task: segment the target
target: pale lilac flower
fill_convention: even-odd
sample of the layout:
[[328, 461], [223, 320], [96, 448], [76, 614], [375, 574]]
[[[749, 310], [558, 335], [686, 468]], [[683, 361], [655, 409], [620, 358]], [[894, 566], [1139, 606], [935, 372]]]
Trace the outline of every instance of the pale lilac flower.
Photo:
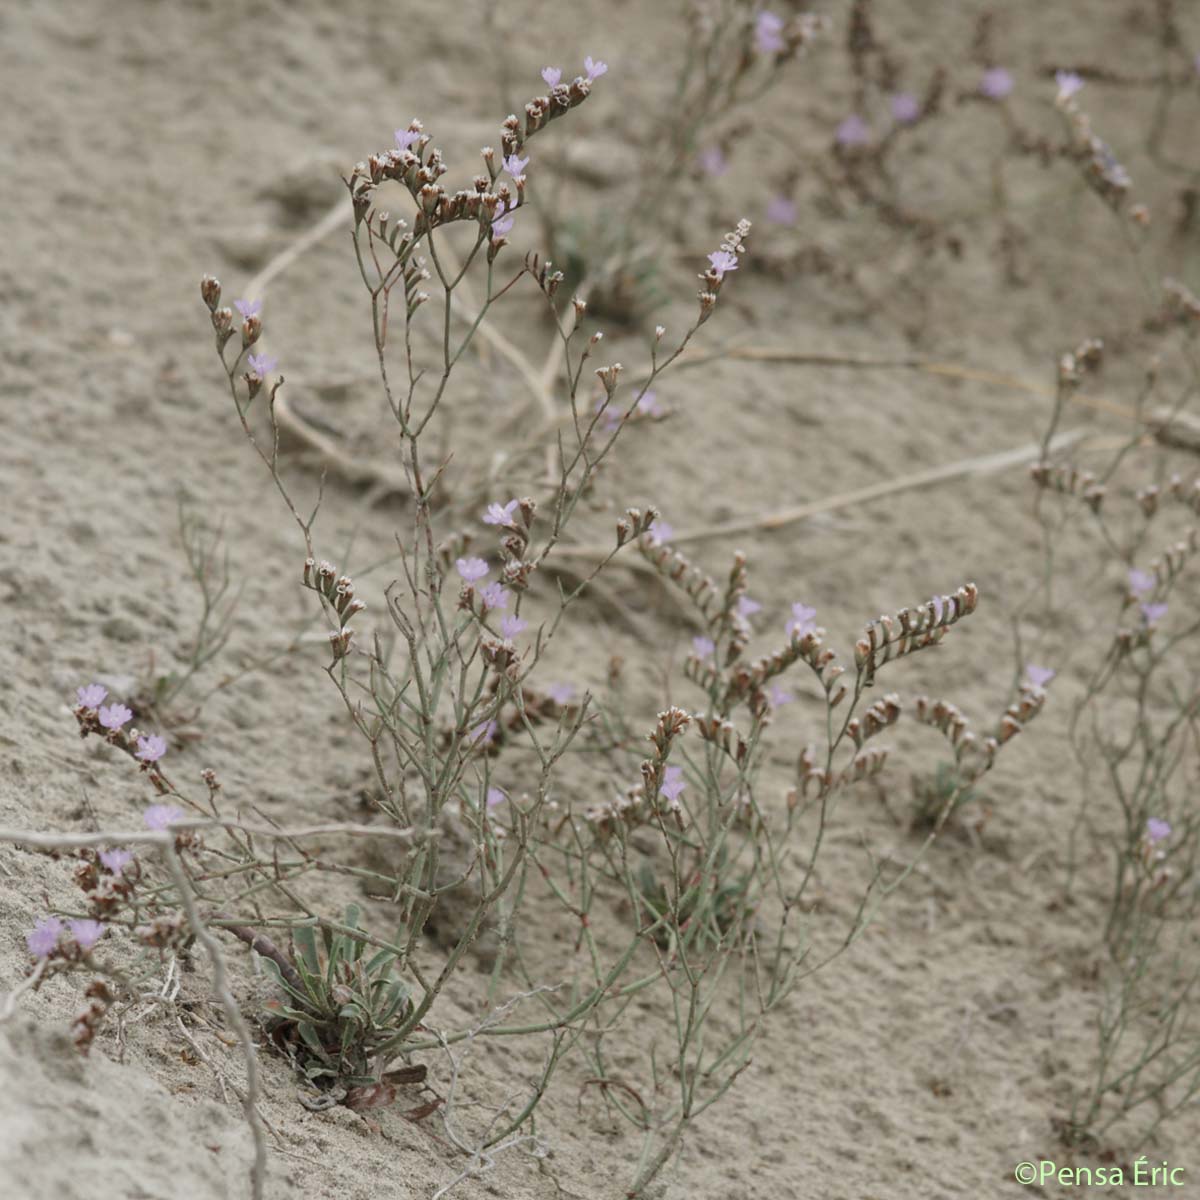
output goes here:
[[528, 156], [524, 158], [520, 158], [516, 153], [503, 159], [502, 166], [514, 179], [524, 173], [526, 167], [530, 160]]
[[748, 618], [761, 610], [762, 604], [745, 595], [739, 597], [736, 609], [737, 615], [744, 619]]
[[678, 766], [666, 766], [664, 773], [664, 778], [659, 792], [674, 804], [678, 803], [679, 797], [685, 788], [686, 783], [683, 777], [683, 768]]
[[920, 116], [921, 110], [920, 102], [912, 93], [902, 92], [893, 95], [890, 104], [892, 116], [897, 123], [906, 124], [913, 122]]
[[1013, 80], [1009, 71], [1002, 67], [994, 67], [986, 70], [983, 75], [980, 84], [980, 92], [989, 99], [998, 100], [1007, 97], [1013, 89]]
[[489, 503], [487, 511], [482, 518], [483, 522], [490, 525], [507, 525], [512, 523], [514, 513], [519, 503], [518, 499], [513, 499], [503, 505], [496, 502]]
[[490, 569], [484, 559], [476, 557], [460, 558], [456, 560], [456, 569], [461, 578], [468, 583], [472, 583], [486, 576]]
[[495, 216], [491, 223], [491, 229], [494, 236], [499, 237], [504, 236], [512, 230], [515, 219], [513, 215], [504, 216], [507, 206], [502, 199], [498, 205]]
[[768, 694], [769, 705], [774, 708], [782, 707], [784, 705], [794, 702], [795, 698], [791, 692], [779, 684], [774, 684]]
[[497, 787], [489, 787], [486, 794], [486, 806], [489, 810], [494, 808], [508, 800], [506, 793], [501, 789]]
[[715, 652], [715, 644], [710, 638], [703, 636], [697, 636], [692, 639], [693, 653], [701, 660], [712, 658]]
[[106, 927], [99, 921], [91, 919], [78, 919], [69, 922], [70, 933], [80, 949], [86, 953], [91, 951], [103, 935]]
[[506, 615], [501, 619], [500, 626], [503, 637], [510, 640], [524, 631], [528, 626], [528, 622], [522, 618], [514, 615]]
[[787, 45], [781, 35], [784, 25], [784, 20], [772, 12], [764, 11], [757, 16], [755, 24], [755, 47], [758, 53], [766, 55], [782, 52]]
[[850, 114], [838, 126], [835, 136], [837, 143], [843, 146], [855, 146], [864, 144], [870, 140], [870, 129], [859, 114]]
[[77, 699], [79, 705], [93, 710], [103, 703], [108, 694], [107, 689], [97, 683], [77, 688]]
[[178, 807], [166, 804], [155, 804], [146, 809], [143, 815], [143, 819], [147, 828], [153, 831], [162, 831], [172, 824], [183, 819], [183, 813]]
[[1155, 604], [1144, 604], [1140, 606], [1142, 614], [1148, 626], [1153, 626], [1166, 615], [1168, 608], [1167, 603], [1157, 603]]
[[261, 313], [262, 304], [262, 300], [238, 300], [234, 302], [234, 306], [244, 319], [257, 316]]
[[408, 150], [412, 145], [420, 139], [421, 135], [421, 131], [412, 129], [399, 129], [395, 131], [395, 140], [398, 151]]
[[816, 609], [797, 602], [792, 605], [792, 619], [786, 624], [786, 632], [789, 636], [802, 637], [815, 629], [815, 623]]
[[719, 146], [711, 146], [702, 151], [699, 156], [699, 162], [705, 173], [713, 177], [719, 177], [728, 171], [728, 160]]
[[1154, 574], [1137, 569], [1131, 569], [1128, 575], [1129, 590], [1136, 597], [1140, 597], [1153, 589], [1156, 584], [1156, 578]]
[[601, 61], [595, 61], [589, 56], [587, 56], [584, 63], [587, 81], [590, 83], [608, 71], [608, 65]]
[[494, 581], [481, 588], [480, 595], [484, 604], [488, 609], [501, 610], [506, 609], [509, 601], [509, 593], [500, 582]]
[[562, 70], [558, 68], [546, 67], [541, 72], [541, 76], [548, 87], [552, 88], [556, 87], [560, 83], [562, 75]]
[[1158, 818], [1150, 818], [1147, 822], [1146, 836], [1150, 844], [1154, 845], [1168, 838], [1172, 832], [1170, 824], [1165, 820]]
[[119, 703], [101, 707], [98, 711], [99, 722], [102, 727], [111, 730], [119, 729], [131, 720], [133, 714], [129, 708]]
[[779, 225], [790, 226], [794, 225], [798, 218], [798, 210], [794, 201], [784, 195], [776, 195], [768, 202], [765, 215], [768, 221]]
[[659, 545], [670, 542], [675, 532], [673, 526], [660, 518], [656, 518], [646, 530], [652, 544]]
[[57, 917], [48, 916], [39, 920], [33, 929], [25, 935], [28, 951], [35, 959], [45, 959], [56, 949], [59, 936], [65, 927]]
[[138, 738], [136, 757], [145, 763], [154, 763], [163, 757], [167, 750], [167, 741], [159, 735], [149, 735]]
[[576, 690], [572, 684], [565, 682], [557, 682], [547, 687], [547, 695], [553, 702], [561, 707], [570, 703], [574, 696]]
[[493, 718], [477, 725], [470, 731], [469, 738], [472, 743], [478, 746], [487, 745], [493, 742], [499, 727], [497, 721]]
[[115, 848], [100, 851], [99, 858], [103, 866], [114, 876], [121, 876], [124, 870], [133, 860], [134, 856], [131, 851], [121, 848]]
[[261, 381], [265, 379], [268, 374], [276, 369], [279, 361], [277, 357], [266, 354], [252, 354], [248, 355], [248, 363], [254, 376]]
[[1025, 670], [1025, 678], [1029, 686], [1035, 689], [1042, 689], [1055, 677], [1056, 673], [1053, 669], [1028, 663]]
[[1076, 72], [1060, 71], [1055, 72], [1055, 79], [1057, 86], [1057, 98], [1059, 102], [1066, 100], [1083, 88], [1085, 82]]
[[708, 259], [718, 279], [722, 279], [726, 272], [738, 269], [738, 261], [736, 255], [730, 251], [720, 250], [709, 254]]
[[644, 393], [639, 399], [636, 406], [636, 411], [643, 416], [654, 417], [660, 417], [664, 414], [664, 410], [657, 400], [655, 391], [651, 390]]

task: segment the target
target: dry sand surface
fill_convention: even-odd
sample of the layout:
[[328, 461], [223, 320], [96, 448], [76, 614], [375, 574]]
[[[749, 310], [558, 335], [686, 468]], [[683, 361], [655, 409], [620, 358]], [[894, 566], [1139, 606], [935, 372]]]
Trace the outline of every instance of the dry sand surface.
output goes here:
[[[10, 0], [0, 6], [2, 430], [0, 826], [76, 831], [136, 824], [146, 791], [120, 757], [76, 738], [69, 706], [77, 685], [177, 661], [199, 614], [178, 541], [178, 499], [222, 525], [241, 599], [238, 624], [201, 690], [317, 628], [297, 578], [304, 547], [235, 423], [196, 289], [203, 272], [219, 275], [230, 297], [339, 199], [339, 174], [419, 114], [463, 174], [504, 115], [535, 91], [541, 66], [599, 56], [611, 67], [573, 123], [544, 134], [547, 157], [594, 156], [610, 177], [568, 201], [617, 212], [624, 135], [667, 111], [679, 5], [658, 0], [430, 4], [305, 0]], [[918, 140], [909, 204], [955, 215], [963, 253], [930, 255], [850, 202], [837, 211], [805, 177], [793, 229], [760, 222], [790, 147], [818, 149], [853, 102], [842, 50], [847, 4], [834, 0], [835, 33], [744, 122], [731, 169], [663, 222], [662, 303], [648, 321], [685, 326], [699, 262], [740, 215], [757, 222], [748, 256], [698, 343], [956, 363], [970, 373], [769, 364], [725, 357], [666, 377], [658, 394], [677, 414], [628, 438], [602, 477], [578, 538], [609, 537], [614, 509], [653, 502], [678, 530], [735, 520], [1033, 442], [1045, 425], [1056, 357], [1085, 336], [1135, 330], [1142, 300], [1111, 218], [1069, 170], [1020, 161], [993, 173], [1002, 127], [974, 107]], [[1054, 683], [1047, 712], [985, 781], [983, 832], [948, 832], [848, 954], [804, 983], [765, 1028], [750, 1067], [661, 1177], [665, 1196], [890, 1200], [1012, 1196], [1016, 1163], [1065, 1155], [1052, 1128], [1092, 1059], [1105, 866], [1088, 858], [1066, 904], [1064, 842], [1081, 798], [1063, 733], [1072, 669]], [[187, 1046], [167, 1006], [133, 1008], [119, 1044], [111, 1023], [82, 1060], [64, 1032], [80, 1004], [77, 978], [54, 979], [0, 1029], [0, 1197], [9, 1200], [246, 1196], [250, 1135], [211, 1067], [241, 1079], [199, 954], [179, 980], [190, 1032], [211, 1065]], [[948, 695], [981, 721], [1003, 708], [1012, 681], [1010, 615], [1037, 564], [1038, 534], [1024, 469], [964, 475], [782, 527], [696, 541], [687, 551], [720, 577], [736, 547], [748, 554], [760, 630], [780, 629], [794, 600], [815, 605], [835, 644], [848, 645], [865, 619], [974, 579], [981, 610], [929, 660], [900, 665], [890, 687]], [[320, 645], [307, 643], [213, 695], [194, 724], [199, 740], [171, 748], [180, 775], [215, 768], [230, 803], [281, 821], [359, 820], [368, 765], [323, 674]], [[307, 1112], [287, 1063], [264, 1053], [264, 1115], [272, 1127], [268, 1197], [427, 1198], [465, 1167], [434, 1118], [405, 1121], [420, 1092], [365, 1121], [347, 1109]], [[361, 455], [376, 454], [388, 427], [373, 381], [369, 321], [346, 237], [341, 229], [301, 257], [267, 289], [268, 337], [298, 408], [355, 433]], [[581, 687], [602, 684], [611, 653], [625, 657], [628, 701], [637, 718], [697, 697], [678, 671], [694, 630], [664, 592], [617, 565], [602, 599], [580, 607], [554, 650], [556, 671]], [[549, 1156], [507, 1154], [454, 1197], [620, 1197], [628, 1184], [639, 1140], [605, 1111], [580, 1062], [562, 1069], [538, 1122]], [[1097, 61], [1152, 72], [1157, 53], [1132, 0], [1008, 0], [998, 7], [997, 45], [1019, 81], [1012, 108], [1053, 130], [1047, 65]], [[841, 809], [820, 867], [814, 937], [829, 943], [851, 920], [871, 852], [908, 854], [909, 771], [937, 760], [936, 736], [901, 726], [884, 791], [855, 791]], [[497, 445], [519, 438], [527, 396], [511, 365], [493, 353], [466, 364], [440, 437], [457, 448], [446, 486], [466, 522]], [[321, 545], [350, 565], [377, 613], [390, 567], [363, 573], [388, 554], [407, 504], [330, 476], [318, 528]], [[24, 933], [47, 908], [73, 905], [69, 861], [0, 846], [0, 989], [26, 974]], [[972, 81], [965, 55], [980, 3], [892, 2], [881, 16], [914, 75], [940, 59]], [[546, 1047], [537, 1041], [479, 1042], [465, 1066], [463, 1120], [469, 1124], [532, 1079]], [[1165, 213], [1175, 197], [1143, 155], [1150, 95], [1094, 88], [1093, 119]], [[487, 975], [468, 968], [437, 1014], [446, 1029], [479, 1018]], [[1165, 1128], [1152, 1152], [1200, 1174], [1196, 1110]], [[527, 293], [496, 318], [516, 344], [540, 357], [547, 333]], [[631, 1022], [614, 1065], [639, 1078], [661, 1028], [649, 1013]], [[1124, 402], [1151, 345], [1129, 334], [1099, 392]], [[780, 717], [775, 792], [781, 799], [809, 709], [798, 703]], [[768, 265], [813, 245], [856, 268], [858, 279]], [[1193, 244], [1152, 240], [1152, 270], [1195, 276]], [[228, 941], [240, 998], [265, 989], [241, 944]], [[1065, 422], [1095, 435], [1123, 431], [1118, 416], [1078, 409]], [[314, 464], [288, 447], [288, 467], [305, 496], [316, 486]], [[507, 255], [539, 248], [537, 221], [525, 218]], [[520, 495], [537, 471], [528, 458], [496, 490]], [[613, 328], [611, 357], [639, 359], [645, 346]], [[1096, 546], [1084, 541], [1063, 570], [1083, 578]], [[1186, 153], [1200, 103], [1193, 93], [1175, 148]], [[1071, 614], [1043, 645], [1063, 662]], [[430, 1086], [446, 1091], [445, 1058], [429, 1054]], [[334, 908], [357, 895], [347, 882], [327, 892]], [[546, 945], [548, 973], [567, 951]]]

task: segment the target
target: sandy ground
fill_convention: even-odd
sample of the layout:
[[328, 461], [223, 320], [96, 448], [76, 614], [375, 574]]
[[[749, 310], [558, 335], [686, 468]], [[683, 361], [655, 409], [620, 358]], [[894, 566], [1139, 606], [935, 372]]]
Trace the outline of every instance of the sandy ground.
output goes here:
[[[73, 736], [72, 690], [97, 675], [131, 676], [179, 656], [198, 613], [179, 547], [177, 497], [223, 526], [242, 605], [231, 643], [205, 680], [286, 646], [311, 613], [296, 582], [303, 550], [230, 413], [196, 290], [204, 271], [219, 274], [229, 294], [338, 199], [338, 174], [420, 114], [454, 162], [465, 162], [546, 65], [598, 55], [612, 66], [570, 135], [605, 157], [666, 102], [675, 6], [648, 0], [436, 6], [369, 0], [169, 4], [17, 1], [0, 7], [2, 373], [0, 579], [6, 622], [0, 645], [0, 825], [80, 831], [127, 822], [145, 800], [122, 764]], [[762, 227], [703, 343], [953, 361], [989, 378], [721, 362], [668, 377], [659, 394], [679, 415], [630, 441], [601, 481], [591, 531], [610, 528], [611, 508], [653, 501], [677, 529], [753, 515], [966, 458], [1027, 445], [1043, 429], [1056, 356], [1088, 334], [1108, 334], [1128, 352], [1102, 385], [1123, 400], [1149, 346], [1134, 335], [1140, 300], [1112, 222], [1066, 167], [991, 169], [1004, 133], [992, 114], [972, 108], [917, 141], [907, 202], [955, 216], [963, 254], [928, 256], [851, 204], [833, 212], [811, 175], [800, 179], [797, 228]], [[1065, 705], [1053, 705], [985, 784], [990, 817], [981, 837], [947, 836], [849, 955], [806, 983], [764, 1033], [752, 1067], [663, 1176], [666, 1197], [762, 1196], [857, 1200], [1011, 1195], [1017, 1162], [1064, 1156], [1051, 1128], [1092, 1054], [1104, 871], [1087, 862], [1071, 904], [1063, 905], [1064, 837], [1081, 798], [1062, 738]], [[82, 1062], [62, 1032], [79, 1003], [75, 982], [59, 980], [26, 1000], [0, 1040], [0, 1194], [13, 1199], [242, 1196], [250, 1142], [235, 1104], [162, 1014], [105, 1033]], [[762, 630], [781, 628], [792, 601], [806, 600], [843, 645], [867, 617], [976, 580], [985, 602], [933, 663], [913, 662], [892, 681], [908, 694], [933, 687], [982, 721], [1002, 708], [1011, 679], [1009, 617], [1034, 568], [1038, 538], [1021, 469], [905, 492], [774, 531], [711, 539], [688, 550], [716, 575], [738, 546], [748, 553]], [[213, 697], [178, 762], [217, 769], [229, 795], [278, 819], [356, 819], [364, 762], [346, 751], [346, 724], [312, 654], [303, 648]], [[285, 1062], [264, 1056], [265, 1115], [274, 1128], [269, 1196], [427, 1197], [463, 1169], [436, 1126], [379, 1113], [377, 1133], [348, 1110], [307, 1113]], [[271, 287], [269, 337], [299, 404], [367, 435], [380, 423], [363, 302], [344, 236], [325, 240]], [[663, 270], [666, 324], [686, 321], [696, 264], [739, 215], [757, 220], [787, 166], [787, 146], [817, 150], [852, 102], [840, 48], [801, 64], [746, 129], [731, 173], [705, 185]], [[998, 56], [1019, 78], [1013, 108], [1037, 127], [1054, 129], [1046, 66], [1100, 60], [1152, 71], [1156, 54], [1132, 3], [1012, 0], [997, 23]], [[540, 1123], [550, 1158], [506, 1157], [453, 1195], [553, 1198], [623, 1195], [638, 1142], [581, 1091], [582, 1067], [565, 1068]], [[560, 671], [580, 686], [599, 684], [613, 648], [627, 659], [630, 702], [640, 714], [692, 695], [680, 676], [664, 691], [662, 666], [680, 662], [692, 632], [658, 593], [616, 569], [611, 587], [645, 640], [601, 603], [582, 608], [558, 649]], [[885, 800], [865, 791], [846, 803], [823, 862], [816, 937], [844, 929], [865, 870], [862, 847], [913, 849], [902, 823], [910, 770], [937, 758], [936, 738], [901, 729]], [[69, 867], [42, 855], [0, 847], [0, 985], [17, 983], [27, 966], [22, 934], [49, 905], [71, 903]], [[469, 365], [446, 436], [464, 438], [447, 486], [466, 505], [486, 445], [526, 401], [514, 374], [496, 359]], [[964, 55], [979, 3], [902, 5], [889, 29], [915, 79], [941, 59], [973, 83]], [[352, 565], [375, 562], [406, 514], [399, 498], [368, 506], [363, 490], [331, 481], [320, 536]], [[1141, 157], [1150, 98], [1096, 88], [1093, 116], [1164, 213], [1175, 201]], [[472, 1056], [467, 1119], [536, 1071], [542, 1047], [486, 1044]], [[857, 268], [860, 288], [780, 262], [814, 244]], [[1167, 1129], [1153, 1152], [1193, 1170], [1200, 1120], [1194, 1111]], [[232, 1080], [240, 1069], [210, 1006], [195, 1038]], [[484, 979], [469, 974], [442, 1012], [447, 1028], [477, 1014]], [[1165, 233], [1151, 244], [1155, 270], [1195, 275], [1187, 246]], [[809, 711], [796, 705], [780, 728], [779, 791]], [[510, 335], [533, 351], [543, 344], [530, 301], [512, 305]], [[1037, 645], [1058, 662], [1076, 627], [1070, 612]], [[630, 1071], [646, 1058], [657, 1027], [648, 1019], [627, 1045]], [[182, 997], [204, 1000], [207, 974], [184, 975]], [[513, 256], [539, 246], [533, 222], [515, 234]], [[1069, 422], [1103, 432], [1110, 417], [1075, 412]], [[245, 956], [230, 943], [243, 991], [254, 988]], [[1088, 571], [1088, 544], [1064, 570]]]

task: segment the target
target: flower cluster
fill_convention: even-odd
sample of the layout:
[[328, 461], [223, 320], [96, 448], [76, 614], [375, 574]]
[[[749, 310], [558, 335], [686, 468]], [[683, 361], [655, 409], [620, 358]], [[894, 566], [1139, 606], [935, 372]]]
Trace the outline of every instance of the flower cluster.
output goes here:
[[83, 738], [95, 733], [103, 736], [107, 742], [125, 750], [139, 760], [144, 770], [150, 770], [157, 775], [154, 765], [166, 754], [168, 747], [166, 739], [159, 735], [143, 733], [135, 728], [125, 728], [134, 715], [129, 707], [121, 703], [105, 704], [109, 692], [102, 685], [95, 683], [77, 688], [74, 712]]
[[700, 309], [699, 324], [703, 324], [711, 315], [715, 307], [725, 275], [738, 269], [740, 255], [745, 252], [744, 240], [748, 236], [751, 226], [750, 221], [740, 220], [735, 229], [724, 236], [719, 248], [708, 256], [709, 267], [700, 277], [705, 287], [699, 293]]

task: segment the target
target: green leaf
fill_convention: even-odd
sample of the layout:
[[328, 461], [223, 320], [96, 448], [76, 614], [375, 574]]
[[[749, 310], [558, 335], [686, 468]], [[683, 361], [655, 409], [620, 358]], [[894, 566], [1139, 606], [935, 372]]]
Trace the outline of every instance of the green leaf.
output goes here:
[[380, 1024], [386, 1024], [391, 1021], [401, 1007], [407, 1009], [409, 998], [408, 988], [399, 980], [392, 982], [385, 995], [382, 1006], [377, 1006], [378, 1015], [377, 1019]]
[[321, 976], [320, 959], [316, 938], [316, 928], [310, 924], [297, 926], [293, 931], [293, 936], [295, 943], [301, 954], [301, 962], [296, 965], [305, 967], [311, 976]]
[[365, 970], [367, 975], [372, 977], [379, 973], [386, 971], [396, 959], [396, 955], [390, 950], [379, 950], [365, 965]]
[[296, 990], [283, 975], [278, 964], [269, 958], [259, 956], [259, 961], [266, 972], [285, 994], [293, 998], [308, 1008], [310, 1002], [310, 997]]
[[331, 1060], [312, 1025], [307, 1022], [300, 1022], [297, 1026], [298, 1033], [309, 1049], [313, 1051], [322, 1062], [331, 1063]]

